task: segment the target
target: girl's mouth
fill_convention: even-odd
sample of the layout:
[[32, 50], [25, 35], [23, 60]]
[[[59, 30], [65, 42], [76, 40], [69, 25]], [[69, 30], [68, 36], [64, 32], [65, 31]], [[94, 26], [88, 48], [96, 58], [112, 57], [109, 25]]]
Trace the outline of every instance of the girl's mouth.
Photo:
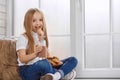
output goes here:
[[35, 26], [35, 29], [39, 29], [41, 27], [39, 26]]
[[35, 30], [36, 29], [42, 28], [42, 26], [35, 26]]

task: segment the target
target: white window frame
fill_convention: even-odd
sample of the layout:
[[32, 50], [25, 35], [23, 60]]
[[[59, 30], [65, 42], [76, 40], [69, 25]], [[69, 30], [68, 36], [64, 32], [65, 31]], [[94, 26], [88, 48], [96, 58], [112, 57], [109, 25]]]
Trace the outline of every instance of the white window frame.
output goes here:
[[14, 0], [7, 0], [7, 21], [6, 25], [7, 23], [6, 33], [6, 37], [10, 37], [14, 35], [14, 24], [13, 26], [14, 22]]

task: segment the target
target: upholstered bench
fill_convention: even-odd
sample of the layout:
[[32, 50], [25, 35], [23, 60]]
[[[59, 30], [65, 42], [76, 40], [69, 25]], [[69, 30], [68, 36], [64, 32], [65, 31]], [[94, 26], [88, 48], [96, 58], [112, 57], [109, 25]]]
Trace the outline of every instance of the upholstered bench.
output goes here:
[[18, 72], [17, 60], [16, 49], [16, 41], [14, 40], [0, 40], [0, 80], [22, 80], [19, 75]]

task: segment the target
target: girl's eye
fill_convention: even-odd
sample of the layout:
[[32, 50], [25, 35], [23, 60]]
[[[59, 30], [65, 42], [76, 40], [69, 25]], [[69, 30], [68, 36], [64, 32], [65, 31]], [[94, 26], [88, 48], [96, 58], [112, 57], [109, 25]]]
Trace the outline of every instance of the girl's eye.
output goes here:
[[43, 21], [43, 19], [39, 19], [39, 21]]
[[39, 27], [42, 29], [42, 26]]
[[34, 23], [36, 20], [33, 20]]

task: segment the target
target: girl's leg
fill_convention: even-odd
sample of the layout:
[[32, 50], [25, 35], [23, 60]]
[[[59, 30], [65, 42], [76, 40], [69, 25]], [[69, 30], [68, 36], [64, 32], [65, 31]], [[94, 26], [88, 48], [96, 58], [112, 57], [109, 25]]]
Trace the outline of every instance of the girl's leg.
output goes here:
[[69, 58], [62, 60], [63, 64], [63, 65], [58, 67], [57, 69], [61, 74], [61, 76], [62, 78], [70, 72], [75, 68], [78, 62], [76, 58], [74, 57], [69, 57]]
[[20, 74], [23, 79], [24, 80], [39, 80], [40, 78], [40, 76], [42, 76], [46, 74], [47, 73], [54, 73], [54, 70], [51, 65], [48, 61], [49, 60], [44, 59], [44, 60], [37, 61], [37, 62], [32, 65], [31, 65], [24, 67], [25, 68], [20, 67]]
[[62, 78], [70, 72], [76, 67], [77, 63], [77, 59], [74, 57], [69, 57], [69, 58], [62, 60], [63, 64], [63, 65], [56, 68], [57, 69], [54, 74], [49, 73], [51, 74], [47, 74], [40, 79], [42, 80], [49, 80], [47, 79], [52, 80], [58, 80]]

